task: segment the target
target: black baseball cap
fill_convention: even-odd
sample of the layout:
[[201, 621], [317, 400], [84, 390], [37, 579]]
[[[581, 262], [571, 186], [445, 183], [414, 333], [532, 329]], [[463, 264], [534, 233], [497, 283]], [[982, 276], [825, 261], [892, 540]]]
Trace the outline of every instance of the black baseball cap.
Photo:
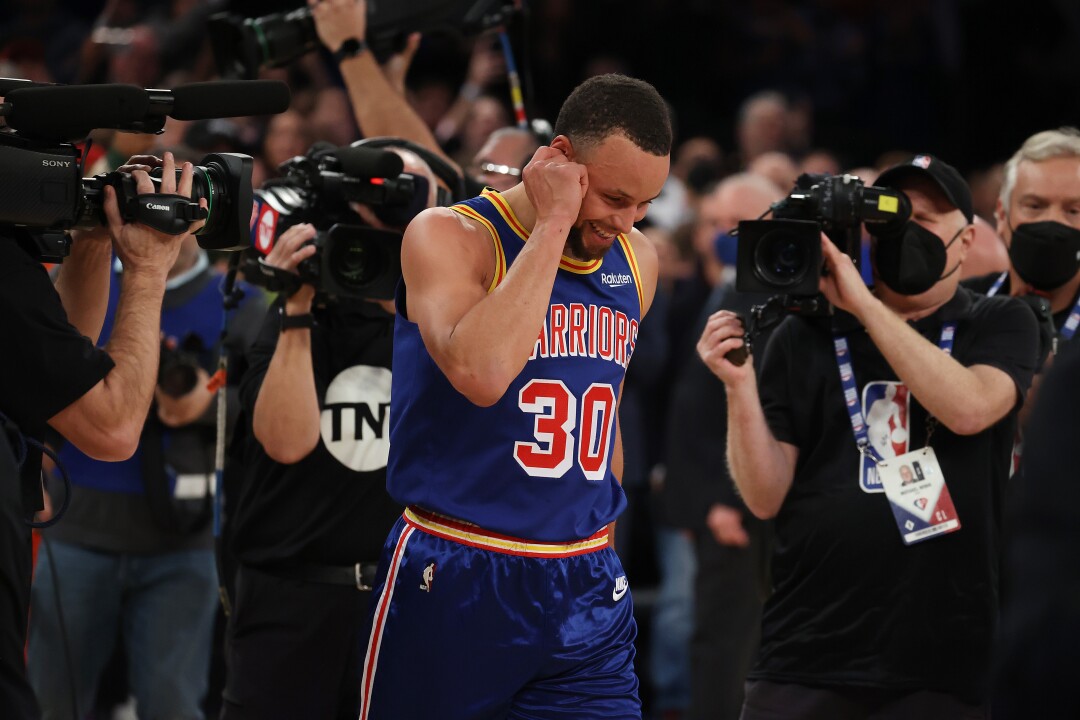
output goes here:
[[917, 155], [909, 162], [893, 166], [882, 173], [877, 179], [875, 185], [885, 187], [894, 187], [910, 176], [919, 175], [929, 178], [937, 185], [951, 204], [962, 212], [969, 223], [973, 222], [973, 203], [970, 189], [966, 181], [954, 167], [931, 155]]

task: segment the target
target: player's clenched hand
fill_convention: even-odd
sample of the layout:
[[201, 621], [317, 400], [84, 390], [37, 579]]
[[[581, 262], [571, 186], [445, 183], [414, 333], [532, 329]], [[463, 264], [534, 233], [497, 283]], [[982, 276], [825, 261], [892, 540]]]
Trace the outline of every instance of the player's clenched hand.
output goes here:
[[540, 147], [522, 172], [527, 195], [537, 214], [538, 221], [546, 219], [566, 220], [570, 225], [576, 221], [584, 197], [588, 187], [587, 171], [584, 165], [570, 161], [560, 150], [552, 147]]
[[742, 321], [735, 313], [728, 311], [718, 311], [710, 316], [700, 339], [697, 344], [697, 352], [707, 367], [726, 385], [736, 385], [753, 378], [752, 358], [748, 357], [742, 365], [736, 365], [724, 357], [728, 352], [744, 346], [744, 327]]

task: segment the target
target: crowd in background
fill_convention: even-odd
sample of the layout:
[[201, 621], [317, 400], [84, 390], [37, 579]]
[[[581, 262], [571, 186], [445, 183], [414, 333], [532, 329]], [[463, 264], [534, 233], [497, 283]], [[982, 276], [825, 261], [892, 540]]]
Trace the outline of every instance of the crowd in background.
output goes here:
[[[724, 459], [710, 413], [724, 414], [713, 402], [719, 385], [704, 372], [693, 351], [705, 313], [734, 276], [734, 240], [728, 233], [738, 221], [756, 218], [787, 194], [801, 173], [852, 173], [870, 185], [881, 171], [920, 152], [935, 151], [966, 172], [973, 194], [977, 240], [962, 273], [970, 277], [1006, 270], [1010, 259], [993, 226], [1005, 159], [1033, 131], [1076, 122], [1076, 94], [1058, 92], [1080, 73], [1080, 9], [1065, 3], [1027, 3], [1022, 13], [1006, 4], [958, 0], [891, 3], [830, 0], [801, 4], [772, 0], [678, 3], [547, 0], [529, 3], [528, 26], [510, 28], [532, 116], [548, 117], [575, 84], [595, 73], [618, 71], [648, 79], [670, 103], [677, 133], [669, 181], [640, 226], [657, 247], [661, 258], [659, 287], [628, 374], [620, 419], [627, 462], [623, 483], [631, 504], [619, 525], [618, 548], [633, 581], [641, 634], [638, 662], [646, 705], [658, 717], [737, 717], [743, 677], [753, 657], [763, 597], [768, 588], [769, 525], [753, 518], [731, 487], [708, 476]], [[195, 0], [109, 0], [105, 3], [15, 0], [0, 26], [0, 76], [64, 83], [114, 82], [164, 88], [219, 77], [205, 34], [206, 18], [225, 4]], [[133, 155], [170, 152], [194, 162], [207, 152], [244, 152], [255, 157], [255, 186], [279, 174], [279, 166], [320, 140], [341, 147], [363, 136], [336, 68], [321, 51], [260, 76], [285, 80], [292, 90], [292, 107], [277, 116], [188, 122], [169, 120], [161, 136], [96, 131], [90, 173], [115, 169]], [[477, 156], [493, 133], [514, 124], [505, 57], [494, 35], [467, 38], [438, 34], [410, 40], [384, 67], [387, 77], [428, 126], [446, 154], [473, 176], [484, 177]], [[532, 150], [526, 142], [517, 163], [484, 182], [514, 181]], [[215, 712], [221, 670], [207, 666], [207, 710]], [[231, 9], [250, 14], [270, 12], [281, 4], [235, 3]], [[101, 704], [124, 700], [105, 687]]]

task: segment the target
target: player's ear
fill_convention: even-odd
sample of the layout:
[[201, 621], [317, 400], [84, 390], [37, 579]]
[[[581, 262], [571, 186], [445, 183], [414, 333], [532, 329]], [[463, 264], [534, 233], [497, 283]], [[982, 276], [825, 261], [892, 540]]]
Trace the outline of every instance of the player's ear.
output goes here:
[[565, 135], [557, 135], [552, 141], [550, 145], [553, 148], [563, 153], [569, 161], [574, 162], [574, 148], [569, 138]]

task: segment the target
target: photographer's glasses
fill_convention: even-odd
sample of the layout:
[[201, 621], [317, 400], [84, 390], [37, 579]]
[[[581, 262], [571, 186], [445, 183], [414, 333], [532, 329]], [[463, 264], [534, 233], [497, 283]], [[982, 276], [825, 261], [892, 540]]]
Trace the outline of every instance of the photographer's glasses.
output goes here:
[[479, 163], [474, 166], [474, 176], [480, 176], [486, 174], [492, 174], [508, 176], [517, 178], [521, 176], [522, 169], [506, 165], [487, 162]]

